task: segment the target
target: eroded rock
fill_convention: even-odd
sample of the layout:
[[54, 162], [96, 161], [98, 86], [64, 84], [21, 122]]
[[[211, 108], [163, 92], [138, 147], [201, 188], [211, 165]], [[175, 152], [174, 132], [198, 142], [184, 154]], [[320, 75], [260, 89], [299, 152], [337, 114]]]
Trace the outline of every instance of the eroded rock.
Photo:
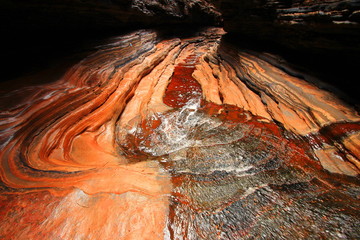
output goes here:
[[[222, 29], [212, 28], [190, 38], [169, 38], [161, 41], [156, 31], [142, 30], [115, 38], [71, 68], [64, 76], [54, 83], [21, 90], [2, 96], [3, 103], [0, 124], [0, 137], [1, 219], [0, 236], [6, 239], [71, 238], [108, 239], [260, 239], [359, 238], [359, 139], [359, 117], [355, 110], [330, 93], [317, 87], [301, 78], [301, 73], [288, 72], [257, 52], [245, 51], [220, 41], [224, 33]], [[24, 97], [16, 101], [11, 101], [18, 96]]]

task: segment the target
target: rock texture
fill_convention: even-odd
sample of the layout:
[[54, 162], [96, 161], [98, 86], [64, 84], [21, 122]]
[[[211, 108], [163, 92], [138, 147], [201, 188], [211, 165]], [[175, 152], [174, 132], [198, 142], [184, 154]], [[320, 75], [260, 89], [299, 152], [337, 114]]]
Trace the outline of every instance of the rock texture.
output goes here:
[[242, 47], [246, 44], [257, 50], [277, 53], [289, 61], [303, 66], [309, 72], [344, 92], [343, 97], [357, 104], [359, 100], [359, 95], [353, 87], [354, 81], [360, 61], [358, 57], [360, 53], [360, 24], [357, 16], [360, 9], [360, 2], [356, 0], [329, 0], [324, 1], [308, 0], [266, 0], [262, 1], [252, 0], [237, 1], [229, 0], [214, 2], [222, 14], [225, 31], [232, 35], [227, 38]]
[[102, 28], [108, 28], [113, 29], [149, 26], [182, 23], [180, 24], [210, 25], [219, 23], [220, 19], [220, 14], [210, 2], [205, 0], [178, 0], [174, 1], [164, 0], [148, 0], [144, 1], [134, 0], [133, 1], [127, 0], [89, 0], [85, 1], [71, 0], [56, 0], [51, 2], [34, 0], [24, 1], [19, 0], [11, 1], [5, 0], [0, 8], [1, 13], [1, 26], [5, 29], [13, 32], [18, 29], [23, 30], [28, 27], [31, 30], [47, 30], [51, 31], [52, 28], [64, 30], [65, 29], [83, 31], [89, 30], [98, 31]]
[[[33, 71], [39, 71], [55, 63], [60, 59], [73, 55], [81, 54], [100, 39], [116, 36], [143, 28], [166, 27], [173, 29], [177, 29], [177, 33], [202, 26], [209, 26], [218, 25], [221, 20], [221, 15], [209, 1], [203, 0], [87, 0], [57, 0], [47, 1], [31, 0], [27, 1], [19, 0], [3, 0], [0, 6], [0, 29], [2, 36], [3, 51], [0, 52], [0, 57], [8, 60], [3, 63], [3, 75], [0, 82], [14, 79]], [[77, 57], [75, 62], [82, 58]], [[22, 67], [18, 68], [19, 63]]]
[[319, 238], [330, 239], [359, 239], [360, 191], [359, 172], [360, 118], [354, 109], [346, 105], [330, 93], [306, 81], [307, 75], [294, 71], [272, 55], [239, 49], [222, 41], [223, 29], [210, 28], [190, 38], [168, 38], [162, 41], [155, 30], [142, 30], [114, 38], [74, 66], [55, 83], [21, 89], [1, 96], [0, 141], [1, 146], [0, 185], [0, 235], [2, 239], [255, 239], [300, 239]]
[[219, 4], [224, 20], [224, 27], [226, 31], [240, 34], [243, 37], [249, 37], [260, 40], [274, 42], [293, 49], [310, 49], [313, 51], [329, 50], [334, 51], [338, 50], [345, 51], [359, 51], [359, 19], [356, 17], [360, 9], [360, 5], [359, 1], [345, 0], [338, 0], [320, 1], [312, 0], [300, 1], [296, 0], [286, 1], [276, 1], [272, 0], [260, 1], [250, 0], [238, 1], [224, 0]]
[[[3, 33], [4, 49], [0, 54], [1, 58], [8, 59], [3, 67], [6, 80], [20, 76], [25, 72], [46, 66], [50, 60], [58, 59], [65, 52], [70, 51], [78, 53], [80, 48], [84, 48], [84, 42], [101, 37], [117, 35], [140, 28], [165, 26], [177, 33], [203, 26], [224, 24], [224, 28], [235, 42], [255, 43], [266, 51], [274, 48], [282, 52], [282, 56], [290, 58], [299, 65], [304, 65], [310, 71], [346, 93], [342, 96], [356, 104], [360, 98], [352, 86], [357, 67], [360, 63], [358, 56], [360, 53], [359, 2], [355, 0], [334, 0], [320, 1], [310, 0], [302, 1], [298, 0], [280, 1], [268, 0], [261, 1], [249, 0], [240, 1], [226, 0], [149, 0], [145, 1], [133, 0], [70, 0], [40, 1], [4, 0], [0, 7], [0, 29]], [[24, 63], [22, 72], [15, 66], [17, 62]]]

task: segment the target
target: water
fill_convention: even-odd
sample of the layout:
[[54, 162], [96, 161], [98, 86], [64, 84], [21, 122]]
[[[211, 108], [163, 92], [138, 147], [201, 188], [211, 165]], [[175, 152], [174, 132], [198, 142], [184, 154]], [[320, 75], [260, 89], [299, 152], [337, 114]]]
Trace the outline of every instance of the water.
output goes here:
[[[134, 148], [127, 152], [133, 156], [157, 159], [162, 163], [164, 170], [171, 174], [173, 186], [167, 227], [164, 231], [164, 239], [187, 239], [191, 240], [234, 239], [338, 239], [360, 238], [360, 233], [358, 229], [360, 208], [356, 200], [359, 190], [352, 186], [354, 179], [331, 178], [320, 166], [318, 161], [311, 156], [311, 148], [307, 142], [296, 138], [275, 124], [234, 106], [209, 103], [201, 99], [201, 88], [194, 87], [195, 91], [188, 91], [183, 85], [197, 86], [191, 74], [195, 68], [189, 65], [183, 74], [178, 73], [184, 66], [175, 71], [173, 79], [175, 83], [169, 86], [164, 100], [173, 110], [150, 116], [138, 127], [128, 132], [132, 141], [125, 146]], [[189, 57], [194, 65], [196, 60]]]

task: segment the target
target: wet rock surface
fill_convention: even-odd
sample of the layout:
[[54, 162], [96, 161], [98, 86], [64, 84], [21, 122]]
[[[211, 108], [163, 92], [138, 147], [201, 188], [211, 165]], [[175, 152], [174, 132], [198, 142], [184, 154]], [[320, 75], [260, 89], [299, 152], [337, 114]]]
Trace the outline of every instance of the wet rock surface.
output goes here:
[[283, 62], [268, 54], [242, 50], [221, 40], [224, 30], [216, 28], [209, 28], [191, 37], [161, 39], [156, 31], [142, 30], [114, 38], [68, 70], [66, 74], [53, 83], [25, 88], [1, 96], [0, 142], [1, 146], [0, 187], [0, 237], [6, 239], [211, 239], [354, 239], [360, 238], [358, 226], [360, 212], [359, 185], [359, 117], [356, 111], [332, 94], [309, 82], [305, 74], [293, 71]]
[[[330, 180], [318, 162], [312, 157], [307, 141], [295, 141], [290, 137], [285, 138], [286, 133], [273, 124], [265, 123], [248, 113], [235, 108], [221, 107], [222, 113], [213, 115], [209, 114], [210, 108], [194, 110], [194, 105], [190, 105], [161, 118], [163, 122], [148, 138], [152, 139], [154, 144], [142, 149], [148, 154], [161, 157], [161, 161], [167, 170], [171, 173], [173, 186], [167, 232], [169, 239], [265, 239], [269, 238], [284, 239], [330, 238], [337, 239], [358, 237], [359, 233], [356, 229], [359, 212], [357, 178], [341, 178]], [[339, 210], [348, 205], [352, 206], [347, 210]]]

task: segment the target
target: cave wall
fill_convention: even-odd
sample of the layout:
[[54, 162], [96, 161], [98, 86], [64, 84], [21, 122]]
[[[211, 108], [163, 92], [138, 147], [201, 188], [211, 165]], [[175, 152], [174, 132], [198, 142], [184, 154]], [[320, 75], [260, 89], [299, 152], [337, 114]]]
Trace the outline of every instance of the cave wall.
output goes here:
[[[198, 27], [206, 25], [222, 25], [227, 33], [226, 38], [239, 46], [279, 54], [318, 78], [341, 90], [342, 98], [353, 104], [358, 104], [359, 98], [356, 90], [353, 86], [357, 67], [360, 63], [359, 57], [360, 51], [360, 2], [356, 0], [328, 0], [324, 1], [306, 0], [245, 0], [241, 1], [227, 0], [178, 0], [174, 1], [162, 0], [145, 1], [115, 0], [69, 0], [43, 1], [3, 0], [0, 9], [0, 29], [3, 34], [4, 50], [0, 53], [2, 58], [7, 59], [4, 65], [3, 81], [7, 81], [37, 68], [40, 69], [49, 64], [52, 59], [58, 59], [69, 53], [78, 53], [88, 47], [89, 39], [99, 39], [141, 28], [162, 27], [177, 33], [194, 30]], [[23, 68], [18, 68], [19, 63]]]
[[[19, 78], [26, 87], [20, 88], [11, 81], [12, 91], [0, 89], [0, 239], [210, 239], [359, 239], [360, 209], [359, 191], [360, 155], [360, 117], [356, 110], [328, 91], [316, 85], [310, 71], [299, 71], [280, 56], [268, 52], [276, 48], [306, 66], [319, 59], [329, 75], [333, 69], [339, 69], [341, 85], [347, 77], [346, 57], [357, 52], [356, 44], [343, 48], [345, 36], [355, 36], [357, 24], [353, 17], [357, 10], [350, 7], [355, 1], [342, 3], [351, 10], [348, 23], [323, 23], [315, 16], [324, 14], [316, 10], [321, 5], [325, 9], [342, 6], [339, 2], [281, 1], [207, 1], [203, 0], [151, 1], [18, 1], [4, 1], [2, 8], [2, 29], [5, 33], [3, 79], [7, 79], [5, 72], [20, 74], [26, 68], [33, 69], [35, 61], [45, 62], [71, 50], [79, 56], [65, 59], [67, 66], [62, 74], [44, 73]], [[213, 27], [196, 30], [205, 24], [219, 24], [219, 11], [223, 13], [225, 30]], [[327, 29], [337, 38], [324, 45], [328, 36], [322, 32], [333, 24], [343, 27]], [[112, 36], [91, 48], [87, 40]], [[319, 42], [306, 37], [310, 31], [320, 38]], [[295, 33], [305, 37], [305, 41], [295, 38]], [[341, 57], [325, 59], [341, 52]], [[159, 27], [155, 29], [133, 29], [131, 28]], [[310, 29], [312, 23], [321, 25]], [[251, 42], [259, 44], [255, 50]], [[188, 28], [192, 34], [183, 34]]]
[[328, 0], [324, 1], [308, 0], [246, 0], [242, 1], [226, 0], [178, 0], [174, 1], [162, 0], [151, 1], [107, 0], [68, 0], [64, 1], [58, 0], [49, 2], [33, 0], [27, 1], [17, 0], [13, 1], [5, 0], [0, 7], [2, 31], [10, 34], [5, 34], [5, 39], [20, 36], [19, 32], [40, 34], [44, 31], [53, 34], [59, 31], [71, 33], [94, 34], [103, 32], [107, 30], [117, 30], [142, 27], [167, 26], [176, 24], [187, 25], [193, 27], [201, 25], [216, 25], [223, 24], [225, 31], [246, 38], [265, 41], [269, 44], [278, 44], [287, 48], [316, 51], [344, 51], [348, 53], [358, 54], [360, 50], [359, 32], [360, 12], [360, 2], [356, 0]]
[[249, 37], [272, 42], [280, 44], [289, 48], [297, 49], [301, 49], [341, 51], [354, 51], [359, 52], [360, 43], [358, 39], [360, 35], [359, 27], [360, 1], [347, 1], [339, 0], [317, 1], [283, 0], [279, 1], [269, 0], [259, 1], [253, 0], [237, 1], [225, 0], [220, 3], [219, 7], [223, 15], [224, 21], [224, 27], [226, 31], [239, 34], [243, 37]]
[[57, 29], [86, 30], [100, 30], [100, 28], [109, 28], [113, 29], [121, 27], [142, 27], [166, 24], [177, 24], [210, 25], [217, 24], [220, 19], [220, 14], [212, 4], [204, 0], [180, 0], [172, 1], [164, 0], [160, 1], [118, 0], [66, 0], [44, 1], [32, 0], [28, 1], [18, 0], [12, 1], [4, 0], [0, 8], [1, 14], [1, 24], [2, 28], [10, 30], [16, 29], [25, 30], [25, 28], [45, 30]]
[[245, 51], [221, 41], [224, 31], [219, 28], [210, 28], [194, 37], [160, 40], [155, 30], [140, 30], [112, 38], [73, 66], [55, 82], [28, 87], [0, 96], [0, 235], [2, 239], [97, 239], [187, 239], [191, 240], [240, 239], [358, 239], [360, 219], [359, 181], [360, 165], [360, 117], [355, 111], [332, 94], [304, 81], [303, 73], [295, 72], [271, 55], [259, 52]]
[[216, 5], [222, 14], [224, 27], [229, 34], [228, 38], [242, 46], [250, 45], [258, 50], [264, 51], [277, 52], [289, 61], [302, 67], [308, 72], [340, 90], [343, 99], [354, 104], [359, 103], [359, 97], [357, 91], [354, 87], [357, 68], [360, 63], [359, 57], [360, 51], [360, 31], [359, 16], [360, 2], [349, 0], [306, 1], [294, 0], [281, 0], [277, 1], [271, 0], [251, 0], [237, 1], [225, 0], [217, 3]]
[[47, 1], [31, 0], [27, 1], [21, 0], [3, 0], [0, 5], [0, 30], [2, 34], [2, 43], [4, 47], [0, 54], [3, 59], [7, 59], [3, 66], [3, 77], [1, 81], [10, 80], [32, 71], [42, 69], [49, 66], [51, 62], [72, 54], [77, 54], [89, 49], [89, 47], [94, 45], [94, 41], [142, 28], [159, 27], [173, 27], [186, 29], [206, 25], [215, 25], [220, 23], [220, 14], [211, 3], [203, 0], [150, 1], [110, 0], [63, 0]]

